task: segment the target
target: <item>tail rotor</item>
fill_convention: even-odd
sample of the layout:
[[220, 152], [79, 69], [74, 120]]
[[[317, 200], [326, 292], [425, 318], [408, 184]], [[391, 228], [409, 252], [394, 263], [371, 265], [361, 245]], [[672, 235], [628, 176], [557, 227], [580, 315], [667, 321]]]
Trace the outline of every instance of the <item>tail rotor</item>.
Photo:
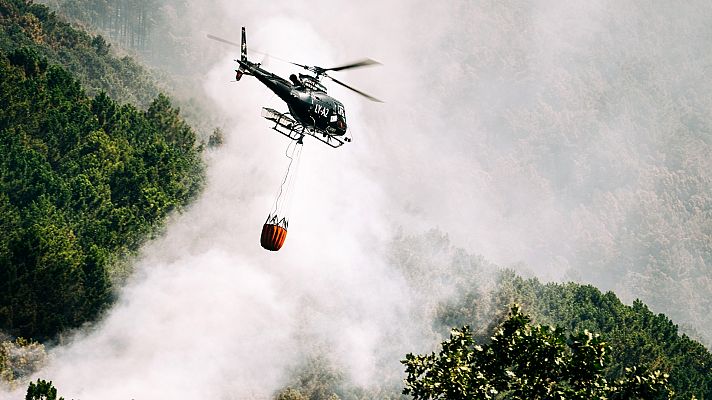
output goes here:
[[240, 58], [241, 63], [239, 68], [235, 70], [236, 73], [235, 80], [238, 81], [242, 78], [243, 75], [247, 73], [243, 63], [248, 63], [247, 52], [246, 35], [246, 31], [245, 27], [242, 27], [241, 44], [238, 44], [228, 40], [215, 36], [211, 34], [207, 34], [207, 38], [214, 40], [237, 47], [240, 47], [241, 51]]

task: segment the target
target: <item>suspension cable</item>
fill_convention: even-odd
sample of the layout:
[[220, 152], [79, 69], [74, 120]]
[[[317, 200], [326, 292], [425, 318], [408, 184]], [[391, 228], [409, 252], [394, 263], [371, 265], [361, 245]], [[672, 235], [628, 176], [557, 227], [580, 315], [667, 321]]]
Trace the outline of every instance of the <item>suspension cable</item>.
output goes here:
[[[287, 182], [290, 175], [290, 171], [295, 158], [294, 156], [297, 149], [301, 144], [295, 141], [290, 141], [285, 151], [285, 156], [290, 160], [288, 166], [287, 170], [281, 183], [279, 191], [272, 208], [272, 214], [276, 216], [279, 206], [279, 202], [284, 192], [286, 198], [285, 188], [284, 187]], [[291, 185], [288, 184], [286, 190], [288, 193]], [[291, 148], [291, 155], [290, 152], [290, 146]], [[293, 143], [295, 145], [292, 147]], [[297, 156], [301, 153], [299, 152]], [[297, 162], [298, 167], [299, 162]]]

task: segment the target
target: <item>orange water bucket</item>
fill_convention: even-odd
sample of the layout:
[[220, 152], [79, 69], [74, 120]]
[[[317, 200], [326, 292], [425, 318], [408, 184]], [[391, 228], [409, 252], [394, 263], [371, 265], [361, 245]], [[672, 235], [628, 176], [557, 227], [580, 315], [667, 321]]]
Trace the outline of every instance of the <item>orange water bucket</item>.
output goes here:
[[283, 219], [278, 222], [276, 216], [274, 217], [270, 216], [263, 226], [260, 243], [262, 247], [270, 251], [278, 251], [283, 245], [285, 241], [287, 233], [287, 228], [286, 230], [287, 223], [285, 219]]

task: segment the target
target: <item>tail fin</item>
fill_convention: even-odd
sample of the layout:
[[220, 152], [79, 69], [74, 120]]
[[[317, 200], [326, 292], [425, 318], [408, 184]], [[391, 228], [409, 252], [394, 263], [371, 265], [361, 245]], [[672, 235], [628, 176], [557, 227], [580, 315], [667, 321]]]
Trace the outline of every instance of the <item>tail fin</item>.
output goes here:
[[[247, 55], [246, 34], [245, 27], [242, 27], [241, 53], [241, 62], [247, 62]], [[245, 67], [241, 65], [236, 71], [235, 81], [239, 81], [246, 72]]]
[[241, 61], [247, 61], [247, 51], [246, 36], [246, 32], [245, 27], [242, 27], [242, 31], [241, 52]]

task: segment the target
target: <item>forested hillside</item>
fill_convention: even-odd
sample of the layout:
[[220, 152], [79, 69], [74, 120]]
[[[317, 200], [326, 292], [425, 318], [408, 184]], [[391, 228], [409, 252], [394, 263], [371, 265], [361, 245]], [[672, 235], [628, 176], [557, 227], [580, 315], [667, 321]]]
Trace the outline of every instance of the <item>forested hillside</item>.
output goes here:
[[135, 54], [148, 63], [169, 72], [168, 77], [180, 76], [182, 80], [193, 80], [196, 73], [209, 67], [209, 57], [205, 57], [206, 46], [196, 46], [195, 42], [205, 41], [204, 33], [195, 32], [193, 24], [202, 16], [203, 8], [182, 0], [148, 0], [144, 1], [128, 0], [103, 1], [85, 0], [41, 0], [52, 9], [58, 12], [69, 21], [83, 27], [92, 32], [99, 32], [110, 41]]
[[[536, 278], [526, 279], [504, 270], [499, 277], [492, 307], [500, 312], [513, 303], [522, 304], [525, 311], [533, 316], [535, 322], [558, 326], [569, 332], [579, 332], [585, 330], [600, 333], [610, 348], [611, 362], [607, 364], [605, 372], [611, 381], [624, 375], [625, 369], [634, 366], [645, 371], [660, 370], [670, 375], [670, 384], [675, 389], [675, 399], [690, 399], [692, 395], [701, 398], [712, 398], [712, 355], [704, 346], [678, 331], [678, 327], [666, 315], [652, 313], [640, 300], [636, 300], [629, 306], [623, 304], [613, 292], [603, 293], [593, 286], [573, 283], [541, 283]], [[467, 323], [469, 318], [463, 313], [460, 322]]]
[[[186, 2], [165, 0], [136, 1], [132, 0], [109, 1], [75, 0], [45, 0], [47, 6], [34, 4], [25, 11], [47, 21], [48, 29], [47, 39], [57, 43], [51, 47], [61, 48], [57, 55], [51, 51], [46, 55], [87, 79], [80, 78], [90, 95], [100, 90], [106, 91], [112, 98], [146, 107], [159, 91], [173, 92], [175, 104], [181, 107], [183, 116], [203, 139], [207, 139], [209, 134], [215, 132], [216, 121], [223, 119], [213, 110], [213, 104], [202, 95], [202, 83], [200, 79], [208, 68], [209, 57], [204, 56], [206, 47], [198, 47], [191, 45], [197, 37], [203, 39], [204, 34], [197, 35], [189, 30], [185, 21], [194, 19], [195, 11]], [[123, 54], [120, 58], [112, 57], [112, 53]], [[22, 24], [27, 16], [19, 19]], [[66, 40], [67, 35], [74, 39]]]
[[183, 206], [194, 197], [200, 187], [202, 166], [194, 132], [180, 118], [167, 97], [158, 96], [146, 111], [117, 103], [103, 93], [89, 98], [70, 73], [38, 56], [31, 49], [21, 48], [0, 59], [0, 124], [2, 131], [0, 138], [0, 207], [3, 235], [0, 239], [0, 329], [13, 335], [45, 340], [53, 337], [60, 331], [94, 319], [111, 300], [110, 263], [119, 255], [136, 249], [170, 211]]
[[[675, 395], [671, 398], [690, 400], [693, 395], [698, 399], [710, 398], [712, 394], [712, 354], [704, 346], [678, 331], [678, 327], [665, 315], [652, 313], [646, 305], [637, 300], [631, 305], [624, 305], [613, 292], [604, 293], [592, 286], [573, 283], [542, 283], [534, 278], [523, 278], [509, 269], [503, 269], [452, 245], [446, 235], [434, 229], [424, 234], [397, 237], [391, 245], [391, 263], [402, 272], [410, 287], [418, 296], [421, 306], [415, 310], [411, 318], [431, 321], [435, 337], [446, 338], [452, 328], [471, 327], [473, 339], [480, 343], [488, 344], [500, 325], [505, 320], [512, 304], [520, 304], [523, 313], [531, 315], [533, 323], [558, 327], [561, 334], [576, 336], [587, 330], [599, 335], [606, 348], [601, 357], [606, 360], [601, 375], [611, 384], [632, 374], [625, 369], [635, 367], [635, 374], [642, 376], [656, 373], [669, 374], [668, 382]], [[328, 399], [335, 395], [342, 399], [399, 398], [397, 393], [385, 391], [365, 392], [351, 386], [343, 374], [324, 358], [315, 357], [302, 365], [294, 374], [293, 382], [275, 397], [280, 400], [313, 399]], [[531, 368], [528, 373], [537, 373]]]
[[146, 69], [127, 56], [116, 58], [110, 52], [110, 46], [101, 35], [92, 36], [84, 31], [75, 28], [52, 12], [46, 6], [22, 0], [0, 0], [0, 49], [7, 54], [17, 49], [24, 47], [32, 50], [52, 64], [60, 64], [77, 78], [89, 95], [95, 95], [102, 91], [107, 93], [112, 99], [122, 102], [129, 102], [135, 105], [145, 107], [158, 95], [159, 91], [156, 80], [147, 73]]
[[[531, 246], [527, 258], [541, 261], [530, 267], [567, 269], [567, 278], [612, 290], [627, 301], [638, 298], [686, 326], [693, 325], [709, 342], [712, 337], [712, 281], [709, 276], [712, 259], [712, 134], [712, 105], [708, 42], [711, 33], [709, 1], [689, 1], [681, 5], [626, 2], [604, 3], [581, 2], [579, 8], [566, 2], [542, 11], [536, 2], [508, 3], [461, 2], [460, 11], [470, 19], [447, 25], [441, 39], [454, 44], [443, 49], [441, 58], [455, 61], [466, 55], [461, 67], [452, 74], [437, 74], [437, 64], [423, 74], [446, 99], [437, 112], [454, 116], [447, 124], [472, 133], [457, 143], [488, 179], [480, 185], [472, 181], [475, 192], [491, 193], [507, 225], [520, 229], [506, 235], [519, 238], [518, 246]], [[425, 52], [440, 52], [435, 44]]]
[[[587, 330], [601, 334], [610, 347], [611, 362], [607, 364], [606, 374], [610, 382], [623, 375], [626, 367], [637, 366], [645, 371], [658, 369], [670, 374], [670, 383], [676, 393], [676, 398], [687, 399], [693, 394], [700, 398], [712, 397], [712, 354], [699, 343], [680, 333], [677, 326], [665, 315], [652, 313], [645, 304], [637, 300], [630, 306], [622, 303], [613, 292], [604, 293], [592, 286], [573, 283], [541, 283], [536, 278], [526, 279], [509, 270], [500, 270], [483, 259], [451, 246], [447, 236], [437, 231], [431, 231], [423, 235], [401, 237], [394, 242], [393, 264], [401, 266], [416, 289], [429, 287], [425, 300], [430, 302], [430, 316], [434, 322], [434, 328], [444, 337], [450, 328], [468, 325], [475, 329], [477, 338], [487, 340], [492, 334], [493, 323], [502, 319], [512, 303], [521, 304], [524, 312], [530, 314], [536, 323], [558, 326], [572, 333]], [[496, 279], [486, 278], [494, 271]], [[451, 296], [442, 295], [449, 291]]]
[[451, 400], [485, 399], [580, 400], [600, 399], [623, 400], [668, 400], [675, 395], [668, 382], [669, 375], [657, 369], [640, 371], [635, 365], [625, 369], [625, 373], [613, 380], [606, 376], [605, 370], [610, 359], [607, 342], [597, 333], [586, 330], [571, 333], [553, 326], [532, 323], [529, 316], [522, 313], [517, 305], [513, 305], [507, 318], [499, 324], [488, 341], [479, 343], [475, 340], [469, 327], [453, 328], [448, 339], [442, 342], [440, 351], [423, 355], [407, 354], [402, 362], [406, 368], [407, 376], [403, 393], [411, 395], [416, 400], [446, 399]]
[[[66, 24], [45, 6], [18, 0], [0, 0], [0, 67], [2, 71], [0, 99], [1, 157], [0, 208], [3, 236], [0, 240], [0, 264], [3, 277], [0, 281], [0, 329], [13, 335], [43, 340], [51, 338], [63, 330], [94, 319], [110, 302], [112, 266], [124, 255], [136, 250], [171, 210], [184, 206], [197, 193], [202, 177], [199, 144], [192, 129], [183, 121], [167, 96], [158, 95], [158, 89], [144, 69], [128, 57], [118, 59], [110, 54], [108, 45], [101, 36], [91, 36]], [[144, 104], [148, 111], [136, 109]]]
[[666, 315], [652, 313], [645, 304], [636, 299], [631, 306], [622, 303], [613, 292], [604, 293], [592, 286], [573, 283], [541, 283], [536, 278], [526, 279], [509, 270], [502, 270], [480, 258], [452, 246], [446, 235], [434, 230], [422, 235], [398, 237], [393, 244], [392, 263], [400, 267], [412, 286], [421, 294], [426, 307], [420, 318], [432, 318], [434, 330], [445, 336], [451, 327], [472, 326], [477, 340], [486, 341], [493, 335], [494, 327], [505, 315], [511, 304], [521, 304], [524, 312], [530, 314], [536, 323], [558, 326], [571, 334], [587, 330], [600, 334], [609, 347], [610, 359], [603, 373], [610, 383], [624, 376], [626, 368], [636, 366], [642, 371], [660, 370], [671, 375], [669, 381], [677, 399], [708, 398], [712, 395], [712, 354], [699, 343], [680, 333], [677, 326]]
[[152, 38], [156, 25], [165, 17], [161, 2], [154, 0], [138, 1], [134, 0], [102, 1], [70, 0], [50, 0], [45, 3], [60, 10], [63, 15], [89, 26], [107, 32], [112, 39], [118, 42], [125, 48], [140, 50], [146, 49]]

